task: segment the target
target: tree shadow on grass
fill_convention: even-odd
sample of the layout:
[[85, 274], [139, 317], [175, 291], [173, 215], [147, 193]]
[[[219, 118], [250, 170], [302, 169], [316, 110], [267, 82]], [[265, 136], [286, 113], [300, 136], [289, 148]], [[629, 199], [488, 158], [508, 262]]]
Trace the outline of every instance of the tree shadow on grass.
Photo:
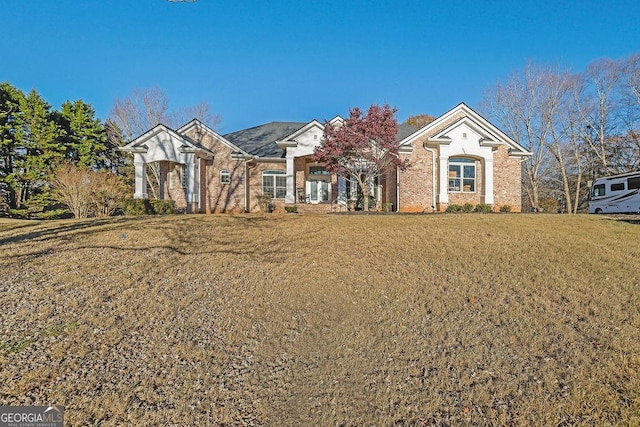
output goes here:
[[[109, 217], [111, 218], [80, 220], [64, 221], [57, 221], [53, 223], [48, 222], [42, 225], [42, 228], [27, 232], [4, 237], [0, 237], [0, 245], [10, 243], [17, 243], [30, 240], [47, 240], [53, 238], [58, 238], [67, 233], [75, 235], [90, 234], [105, 231], [111, 228], [118, 228], [143, 219], [145, 217]], [[6, 232], [9, 233], [14, 230], [31, 226], [29, 225], [12, 228]], [[34, 223], [33, 227], [37, 227]]]
[[[275, 232], [258, 240], [252, 238], [254, 232], [273, 228], [274, 221], [278, 220], [276, 216], [244, 214], [242, 215], [224, 215], [213, 217], [201, 215], [190, 215], [165, 217], [157, 216], [123, 217], [68, 221], [44, 224], [37, 229], [8, 236], [4, 233], [0, 233], [0, 244], [33, 242], [40, 243], [47, 242], [53, 244], [36, 250], [19, 252], [7, 257], [14, 259], [32, 259], [56, 252], [71, 252], [88, 249], [105, 249], [138, 253], [153, 250], [161, 250], [184, 256], [212, 254], [247, 255], [273, 262], [283, 262], [291, 255], [287, 249], [291, 245], [282, 245], [282, 237]], [[63, 247], [57, 243], [67, 242], [114, 230], [123, 231], [123, 244], [82, 244]], [[159, 237], [168, 243], [137, 246], [127, 245], [127, 232], [146, 231], [152, 228], [160, 231]], [[280, 247], [279, 251], [274, 251], [273, 247]]]

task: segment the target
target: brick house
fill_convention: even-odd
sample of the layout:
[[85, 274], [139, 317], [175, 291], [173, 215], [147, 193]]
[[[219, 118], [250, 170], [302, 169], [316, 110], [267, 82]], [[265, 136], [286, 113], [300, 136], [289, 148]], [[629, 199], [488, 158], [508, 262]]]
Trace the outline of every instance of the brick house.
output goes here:
[[[313, 162], [313, 154], [323, 137], [323, 124], [314, 119], [310, 123], [290, 122], [274, 122], [222, 135], [195, 119], [176, 130], [159, 124], [121, 149], [134, 154], [135, 176], [135, 198], [148, 198], [147, 167], [152, 162], [160, 184], [157, 197], [175, 200], [177, 206], [188, 212], [255, 212], [260, 210], [260, 195], [271, 195], [273, 209], [283, 210], [285, 205], [297, 205], [299, 211], [326, 212], [353, 208], [360, 192], [353, 180], [329, 174], [322, 164]], [[378, 207], [391, 207], [393, 211], [408, 212], [443, 211], [449, 204], [484, 203], [498, 208], [507, 204], [515, 213], [521, 209], [521, 161], [530, 153], [466, 105], [462, 103], [421, 128], [400, 124], [397, 136], [401, 156], [410, 160], [410, 167], [405, 171], [392, 171], [369, 185]], [[330, 123], [343, 121], [339, 116]]]

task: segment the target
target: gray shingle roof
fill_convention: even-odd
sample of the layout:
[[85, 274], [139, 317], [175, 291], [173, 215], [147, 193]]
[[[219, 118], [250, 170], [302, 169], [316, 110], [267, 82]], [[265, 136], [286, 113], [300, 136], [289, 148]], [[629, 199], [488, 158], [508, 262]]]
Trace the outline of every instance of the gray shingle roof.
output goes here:
[[[307, 124], [302, 122], [272, 122], [262, 125], [237, 131], [223, 135], [228, 141], [250, 154], [261, 157], [281, 157], [285, 154], [282, 149], [276, 145], [276, 141], [280, 140], [292, 134]], [[403, 124], [398, 124], [397, 140], [400, 141], [415, 132], [419, 127]]]
[[398, 126], [398, 130], [396, 135], [396, 139], [397, 141], [401, 141], [405, 138], [417, 131], [420, 127], [414, 126], [407, 124], [399, 124]]
[[277, 141], [293, 133], [307, 124], [299, 122], [273, 122], [262, 125], [237, 131], [224, 135], [224, 138], [238, 147], [250, 154], [262, 157], [281, 157], [284, 153], [276, 144]]

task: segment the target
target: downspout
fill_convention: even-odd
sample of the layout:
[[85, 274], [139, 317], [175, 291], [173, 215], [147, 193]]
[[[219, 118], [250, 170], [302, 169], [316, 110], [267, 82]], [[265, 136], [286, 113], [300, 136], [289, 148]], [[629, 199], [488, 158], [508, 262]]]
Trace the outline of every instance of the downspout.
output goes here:
[[249, 198], [249, 184], [248, 167], [248, 163], [254, 158], [248, 158], [250, 159], [245, 159], [244, 164], [244, 211], [245, 213], [249, 213], [249, 207], [250, 203]]
[[401, 168], [397, 167], [396, 176], [396, 213], [400, 213], [400, 169]]
[[426, 140], [423, 144], [423, 148], [428, 151], [432, 153], [432, 209], [435, 214], [436, 211], [436, 155], [435, 150], [431, 149], [427, 147]]

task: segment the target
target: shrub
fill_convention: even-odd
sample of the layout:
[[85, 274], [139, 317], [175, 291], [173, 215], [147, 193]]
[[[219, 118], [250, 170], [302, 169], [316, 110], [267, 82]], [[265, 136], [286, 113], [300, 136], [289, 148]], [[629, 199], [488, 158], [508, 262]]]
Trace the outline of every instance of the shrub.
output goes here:
[[120, 208], [127, 193], [127, 188], [121, 177], [107, 171], [100, 171], [96, 172], [91, 172], [91, 192], [90, 196], [94, 215], [100, 217], [112, 216]]
[[500, 212], [507, 213], [511, 212], [511, 206], [507, 205], [504, 205], [500, 207]]
[[258, 195], [257, 198], [260, 210], [264, 213], [268, 213], [272, 212], [272, 208], [271, 210], [272, 204], [272, 196], [269, 194], [266, 194], [262, 195]]
[[454, 213], [459, 212], [462, 210], [462, 206], [455, 204], [452, 204], [448, 205], [445, 211], [445, 212], [450, 213]]
[[481, 203], [481, 204], [476, 205], [474, 211], [478, 213], [491, 213], [492, 211], [492, 206], [488, 204]]
[[153, 208], [149, 200], [145, 199], [126, 199], [123, 203], [123, 210], [125, 215], [134, 216], [144, 215], [148, 215], [153, 213]]
[[392, 211], [393, 203], [382, 203], [382, 211], [387, 213]]
[[136, 216], [143, 215], [160, 215], [173, 214], [176, 212], [175, 203], [173, 200], [149, 199], [126, 199], [123, 204], [123, 210], [126, 215]]
[[470, 203], [466, 202], [462, 207], [461, 210], [466, 213], [470, 213], [473, 212], [474, 208], [474, 205]]
[[297, 213], [297, 206], [293, 205], [294, 206], [285, 206], [285, 211], [289, 213]]
[[113, 173], [105, 171], [93, 171], [86, 167], [81, 167], [68, 163], [61, 167], [55, 172], [52, 182], [54, 190], [53, 194], [54, 200], [67, 206], [75, 218], [85, 218], [91, 216], [103, 217], [113, 215], [120, 206], [125, 197], [127, 190], [121, 178]]
[[175, 201], [171, 200], [151, 199], [150, 202], [153, 210], [152, 214], [161, 215], [174, 214], [176, 210]]

